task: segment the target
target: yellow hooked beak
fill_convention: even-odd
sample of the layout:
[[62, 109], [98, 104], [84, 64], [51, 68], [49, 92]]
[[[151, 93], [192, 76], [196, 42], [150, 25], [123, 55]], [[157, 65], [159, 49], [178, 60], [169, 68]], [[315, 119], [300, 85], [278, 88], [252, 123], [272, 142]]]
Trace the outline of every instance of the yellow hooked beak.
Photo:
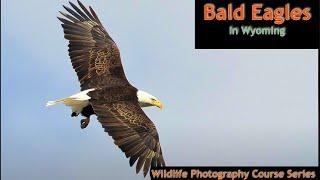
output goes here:
[[161, 109], [163, 109], [163, 105], [159, 100], [155, 100], [154, 102], [153, 100], [153, 105]]

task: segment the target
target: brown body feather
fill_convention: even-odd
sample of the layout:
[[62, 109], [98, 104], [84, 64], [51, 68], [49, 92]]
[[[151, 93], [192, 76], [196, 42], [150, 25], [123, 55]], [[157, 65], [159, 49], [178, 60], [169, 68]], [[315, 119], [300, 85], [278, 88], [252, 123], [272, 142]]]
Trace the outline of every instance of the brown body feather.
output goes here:
[[137, 89], [130, 84], [126, 78], [124, 72], [121, 62], [119, 50], [116, 45], [103, 26], [92, 8], [86, 9], [82, 3], [78, 1], [80, 8], [70, 2], [73, 9], [63, 6], [70, 14], [60, 12], [66, 18], [58, 18], [62, 23], [66, 39], [69, 40], [69, 55], [71, 59], [72, 65], [76, 72], [81, 85], [81, 90], [95, 88], [96, 90], [89, 93], [90, 98], [90, 103], [102, 126], [109, 135], [114, 139], [114, 143], [125, 153], [126, 157], [130, 158], [129, 162], [131, 167], [138, 159], [136, 170], [137, 174], [143, 166], [144, 176], [149, 170], [150, 166], [163, 166], [165, 165], [156, 128], [153, 123], [146, 115], [138, 104], [137, 94]]

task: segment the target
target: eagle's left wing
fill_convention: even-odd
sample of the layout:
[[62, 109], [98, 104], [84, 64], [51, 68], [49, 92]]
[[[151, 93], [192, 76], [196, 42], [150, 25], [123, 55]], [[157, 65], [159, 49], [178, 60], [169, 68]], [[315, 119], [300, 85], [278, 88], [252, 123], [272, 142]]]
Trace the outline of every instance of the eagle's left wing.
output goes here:
[[69, 41], [68, 50], [72, 65], [77, 74], [82, 90], [105, 86], [114, 84], [123, 83], [123, 85], [130, 85], [125, 76], [120, 57], [120, 52], [116, 44], [106, 31], [95, 12], [90, 6], [88, 9], [78, 0], [79, 7], [70, 2], [71, 8], [64, 6], [68, 13], [60, 12], [65, 18], [57, 17], [62, 23], [65, 38]]
[[89, 93], [90, 98], [90, 103], [100, 122], [107, 133], [113, 138], [114, 142], [125, 154], [128, 159], [130, 156], [130, 167], [138, 160], [136, 167], [137, 174], [143, 166], [144, 177], [148, 172], [151, 166], [165, 166], [165, 162], [163, 157], [158, 134], [155, 126], [152, 121], [148, 118], [139, 105], [136, 95], [136, 90], [131, 87], [118, 87], [110, 87], [103, 89], [98, 89]]

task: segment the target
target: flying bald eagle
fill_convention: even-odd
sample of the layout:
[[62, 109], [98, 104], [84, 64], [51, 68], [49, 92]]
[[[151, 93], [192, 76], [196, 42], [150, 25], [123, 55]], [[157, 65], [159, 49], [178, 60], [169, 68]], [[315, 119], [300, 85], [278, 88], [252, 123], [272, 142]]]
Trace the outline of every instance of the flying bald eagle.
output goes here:
[[137, 89], [129, 83], [125, 75], [121, 62], [119, 50], [116, 44], [106, 31], [95, 12], [90, 6], [88, 9], [78, 0], [79, 7], [70, 2], [71, 8], [63, 6], [68, 13], [60, 12], [64, 17], [57, 17], [62, 23], [64, 32], [64, 36], [69, 42], [69, 55], [71, 59], [72, 65], [76, 72], [81, 85], [81, 92], [66, 98], [48, 102], [47, 106], [62, 103], [72, 108], [72, 117], [81, 114], [86, 118], [80, 122], [81, 129], [86, 128], [89, 123], [91, 115], [95, 114], [105, 131], [113, 138], [114, 142], [125, 154], [127, 158], [130, 158], [129, 162], [131, 167], [137, 160], [136, 171], [137, 174], [143, 166], [144, 177], [148, 172], [151, 166], [165, 166], [165, 164], [156, 128], [152, 121], [151, 121], [140, 107], [155, 106], [162, 108], [163, 106], [159, 99], [146, 92]]

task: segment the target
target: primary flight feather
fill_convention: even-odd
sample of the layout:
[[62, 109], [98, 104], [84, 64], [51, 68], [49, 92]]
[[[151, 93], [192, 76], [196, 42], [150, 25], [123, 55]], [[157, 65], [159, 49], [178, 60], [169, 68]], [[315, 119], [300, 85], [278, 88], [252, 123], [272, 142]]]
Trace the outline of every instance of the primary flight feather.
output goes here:
[[62, 103], [72, 108], [72, 116], [82, 115], [87, 118], [81, 120], [81, 128], [85, 128], [89, 124], [90, 116], [95, 114], [105, 131], [113, 138], [114, 142], [125, 154], [129, 161], [131, 167], [136, 162], [136, 170], [137, 174], [143, 167], [143, 173], [145, 177], [151, 166], [165, 166], [165, 162], [163, 157], [158, 134], [155, 125], [146, 115], [140, 107], [155, 106], [162, 108], [162, 103], [155, 97], [146, 92], [137, 89], [130, 84], [126, 78], [121, 62], [119, 50], [116, 44], [106, 31], [94, 10], [90, 6], [88, 10], [80, 1], [78, 1], [79, 7], [70, 2], [71, 8], [63, 6], [68, 13], [60, 12], [64, 17], [57, 17], [62, 23], [65, 38], [69, 41], [68, 50], [72, 65], [77, 74], [81, 88], [81, 92], [66, 98], [48, 102], [47, 106]]

